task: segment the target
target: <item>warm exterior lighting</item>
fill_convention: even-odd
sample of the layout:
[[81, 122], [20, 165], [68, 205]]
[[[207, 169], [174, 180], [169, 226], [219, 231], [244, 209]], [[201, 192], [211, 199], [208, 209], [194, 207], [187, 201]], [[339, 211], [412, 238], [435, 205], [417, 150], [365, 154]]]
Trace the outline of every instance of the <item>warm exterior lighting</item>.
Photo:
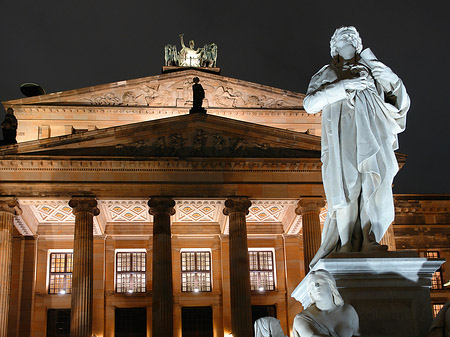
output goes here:
[[66, 291], [63, 289], [59, 291], [59, 294], [63, 294], [61, 295], [66, 294]]
[[128, 293], [133, 293], [133, 291], [134, 290], [130, 289], [129, 288]]
[[261, 292], [265, 291], [264, 290], [264, 287], [259, 287], [258, 291], [259, 290]]

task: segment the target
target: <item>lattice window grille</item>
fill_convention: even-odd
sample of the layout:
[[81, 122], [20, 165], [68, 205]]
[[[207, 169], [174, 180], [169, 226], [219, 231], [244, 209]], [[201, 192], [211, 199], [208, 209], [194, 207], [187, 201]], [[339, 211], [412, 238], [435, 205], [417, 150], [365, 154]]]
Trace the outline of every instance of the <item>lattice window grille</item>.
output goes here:
[[251, 288], [252, 291], [258, 290], [259, 291], [271, 291], [275, 290], [274, 268], [273, 255], [273, 251], [249, 251], [250, 278]]
[[[443, 289], [443, 280], [442, 271], [440, 267], [432, 276], [431, 289], [436, 290]], [[438, 251], [427, 251], [426, 254], [427, 258], [433, 259], [437, 259], [440, 257]]]
[[73, 261], [73, 253], [54, 252], [50, 254], [49, 277], [49, 288], [48, 290], [49, 294], [64, 294], [72, 292], [72, 283]]
[[211, 253], [206, 251], [183, 251], [181, 254], [181, 268], [182, 272], [181, 274], [182, 292], [211, 292]]
[[146, 252], [116, 252], [116, 293], [146, 293]]
[[437, 304], [432, 304], [433, 317], [435, 318], [439, 313], [440, 311], [445, 305], [444, 303], [435, 303]]

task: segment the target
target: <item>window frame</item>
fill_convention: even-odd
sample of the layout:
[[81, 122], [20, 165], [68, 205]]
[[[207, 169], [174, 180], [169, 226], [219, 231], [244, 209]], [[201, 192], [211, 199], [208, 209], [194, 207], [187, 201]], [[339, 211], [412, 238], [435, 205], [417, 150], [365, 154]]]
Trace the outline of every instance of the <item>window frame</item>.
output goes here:
[[[255, 248], [251, 247], [253, 248], [248, 248], [249, 258], [249, 263], [250, 281], [251, 291], [254, 292], [277, 291], [277, 284], [276, 261], [276, 256], [274, 248], [265, 248], [263, 247], [259, 248]], [[272, 273], [273, 284], [273, 289], [265, 289], [267, 288], [259, 289], [257, 284], [253, 288], [252, 279], [252, 272], [261, 273], [268, 272]], [[260, 254], [257, 254], [258, 266], [259, 269], [251, 269], [250, 257], [250, 253], [265, 253], [270, 252], [272, 257], [272, 269], [260, 269]]]
[[[73, 250], [65, 249], [52, 249], [48, 251], [47, 275], [47, 293], [50, 295], [58, 295], [71, 294], [73, 289]], [[64, 256], [64, 272], [52, 272], [52, 255], [63, 254]], [[51, 292], [52, 276], [55, 275], [64, 275], [64, 289], [60, 289], [55, 292]], [[72, 271], [67, 271], [68, 267], [68, 262], [67, 256], [72, 255], [71, 262], [71, 267]], [[67, 284], [67, 276], [70, 276], [70, 291], [68, 291]]]
[[[431, 285], [430, 289], [433, 290], [443, 290], [444, 288], [443, 276], [442, 269], [440, 266], [439, 269], [438, 269], [433, 273], [431, 281]], [[440, 252], [435, 250], [425, 251], [426, 257], [428, 259], [439, 259], [440, 257]]]
[[[114, 253], [114, 288], [116, 294], [145, 294], [147, 291], [147, 283], [148, 279], [147, 272], [147, 249], [142, 249], [136, 248], [138, 249], [116, 249]], [[131, 254], [130, 261], [131, 270], [133, 267], [133, 254], [140, 253], [144, 254], [144, 261], [143, 265], [145, 269], [144, 271], [138, 271], [134, 270], [128, 271], [118, 271], [118, 262], [119, 254], [127, 254], [127, 253]], [[136, 275], [144, 275], [144, 280], [141, 288], [144, 288], [139, 291], [133, 290], [136, 288], [130, 289], [128, 288], [123, 291], [118, 291], [118, 274], [125, 275], [123, 274]]]
[[[180, 270], [181, 292], [184, 293], [211, 292], [213, 291], [212, 255], [211, 249], [205, 248], [196, 248], [190, 249], [184, 248], [180, 250]], [[200, 278], [199, 285], [199, 289], [195, 291], [195, 288], [191, 290], [187, 290], [189, 287], [189, 283], [187, 279], [185, 283], [183, 280], [184, 276], [190, 273], [196, 273], [209, 275], [209, 290], [202, 290], [203, 284]], [[183, 253], [194, 253], [195, 255], [194, 259], [195, 263], [195, 270], [187, 270], [183, 271]], [[197, 268], [197, 255], [202, 253], [209, 253], [209, 270], [202, 269]], [[208, 288], [207, 282], [204, 286]], [[185, 288], [186, 290], [182, 290]]]

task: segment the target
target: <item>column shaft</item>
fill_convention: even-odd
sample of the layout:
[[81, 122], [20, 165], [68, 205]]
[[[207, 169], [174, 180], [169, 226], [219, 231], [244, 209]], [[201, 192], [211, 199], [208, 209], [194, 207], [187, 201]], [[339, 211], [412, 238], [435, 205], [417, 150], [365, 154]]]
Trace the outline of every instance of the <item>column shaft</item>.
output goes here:
[[173, 206], [176, 204], [171, 198], [165, 197], [152, 197], [148, 203], [150, 207], [150, 212], [153, 216], [153, 256], [152, 279], [152, 336], [159, 337], [173, 337], [173, 291], [172, 268], [171, 232], [170, 223], [170, 216], [174, 214]]
[[98, 204], [94, 198], [80, 197], [73, 197], [69, 203], [72, 208], [75, 215], [73, 258], [72, 290], [71, 307], [71, 326], [70, 337], [92, 337], [93, 295], [93, 216], [100, 214], [96, 206]]
[[11, 287], [12, 249], [12, 236], [14, 220], [14, 215], [22, 213], [15, 198], [5, 197], [1, 197], [0, 200], [0, 337], [7, 337], [8, 325], [9, 304]]
[[309, 265], [319, 248], [321, 243], [321, 237], [320, 218], [319, 216], [321, 208], [325, 206], [325, 201], [321, 198], [310, 197], [301, 199], [296, 210], [296, 214], [301, 214], [302, 218], [303, 241], [304, 251], [305, 274], [309, 273]]
[[250, 283], [249, 261], [246, 224], [246, 216], [251, 203], [247, 198], [234, 198], [226, 200], [225, 205], [224, 214], [229, 216], [229, 254], [230, 276], [231, 317], [232, 331], [233, 337], [243, 337], [252, 336], [251, 288]]

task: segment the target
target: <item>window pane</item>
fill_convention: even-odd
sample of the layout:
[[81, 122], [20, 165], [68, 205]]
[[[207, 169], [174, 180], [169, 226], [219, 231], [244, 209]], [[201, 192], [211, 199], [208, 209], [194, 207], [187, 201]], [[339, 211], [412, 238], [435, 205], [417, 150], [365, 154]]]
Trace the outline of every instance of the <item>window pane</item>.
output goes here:
[[182, 285], [181, 288], [182, 292], [207, 292], [211, 291], [211, 259], [210, 252], [181, 252], [181, 267], [182, 271], [181, 280]]
[[250, 272], [250, 276], [251, 290], [267, 291], [271, 291], [275, 290], [274, 270], [273, 259], [273, 252], [269, 251], [249, 251]]
[[51, 253], [50, 256], [49, 284], [49, 294], [63, 294], [72, 292], [72, 280], [73, 258], [73, 253]]
[[116, 255], [116, 292], [121, 293], [146, 292], [146, 252], [118, 252]]

